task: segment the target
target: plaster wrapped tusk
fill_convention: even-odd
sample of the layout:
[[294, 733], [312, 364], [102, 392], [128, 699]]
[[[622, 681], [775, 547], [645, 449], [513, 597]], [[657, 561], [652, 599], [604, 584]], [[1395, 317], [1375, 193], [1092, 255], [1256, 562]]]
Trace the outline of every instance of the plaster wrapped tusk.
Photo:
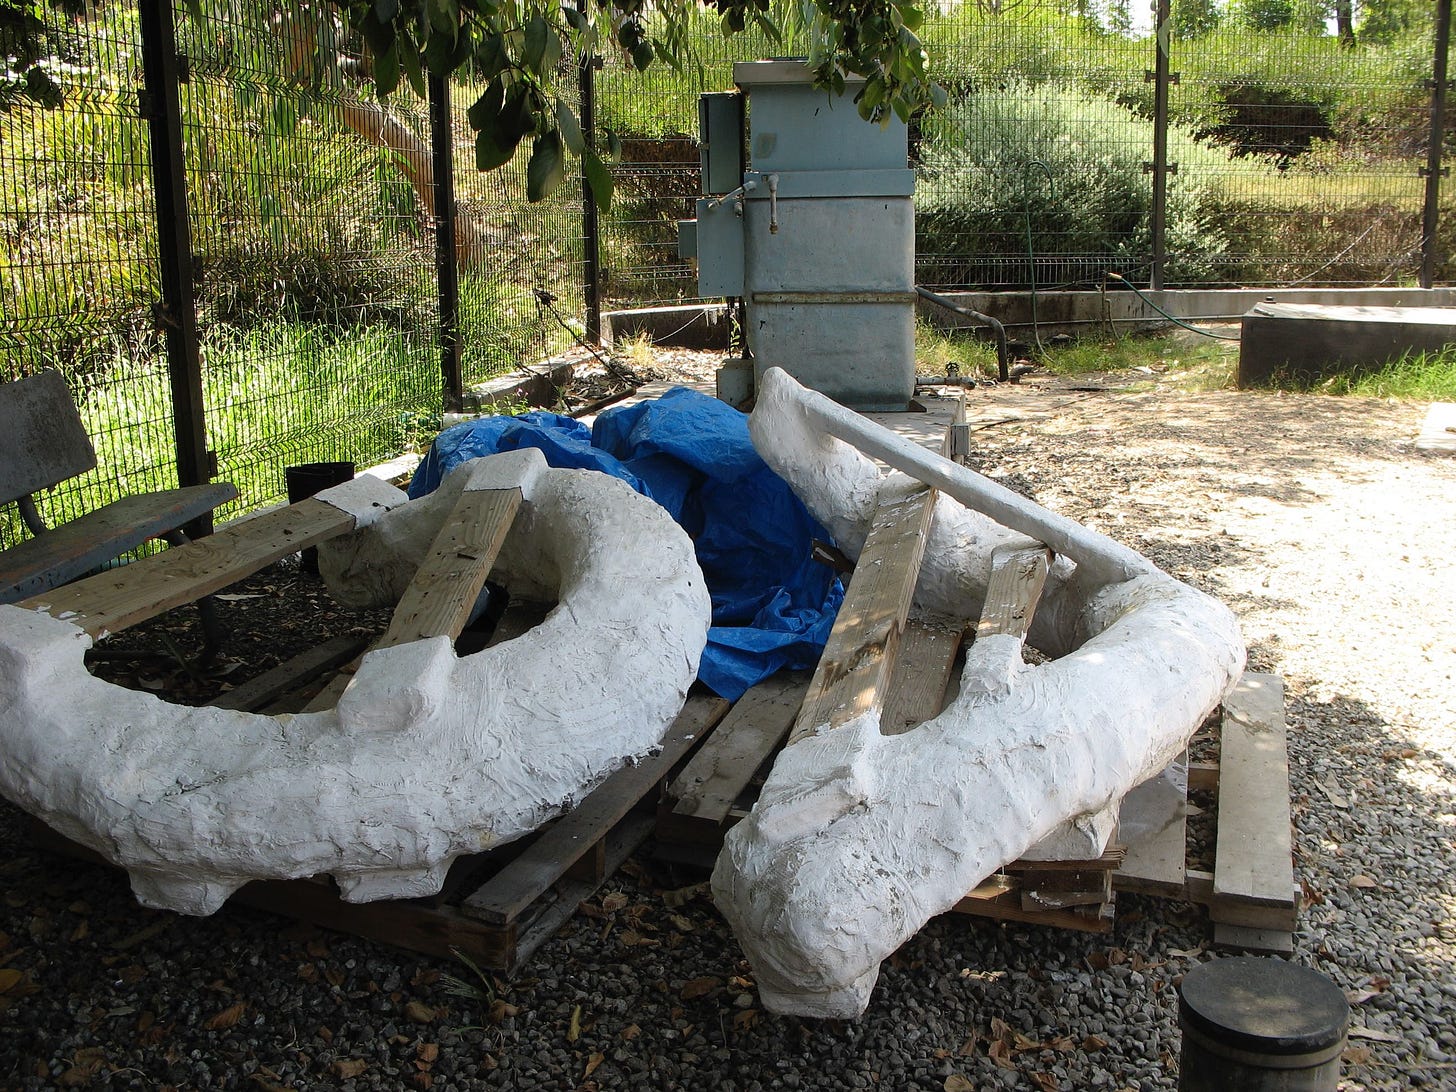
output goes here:
[[[858, 1016], [868, 1004], [880, 963], [934, 915], [946, 911], [997, 868], [1036, 851], [1100, 853], [1123, 795], [1168, 765], [1240, 676], [1246, 654], [1235, 620], [1224, 605], [1164, 574], [1139, 555], [950, 463], [905, 447], [899, 438], [805, 390], [777, 369], [765, 374], [750, 427], [757, 449], [852, 555], [863, 543], [882, 477], [859, 447], [953, 494], [937, 503], [916, 594], [921, 607], [969, 619], [978, 617], [995, 550], [1031, 535], [1073, 554], [1054, 563], [1032, 629], [1032, 641], [1060, 658], [1004, 671], [1005, 648], [972, 649], [959, 695], [938, 717], [903, 735], [881, 735], [876, 710], [844, 726], [807, 735], [781, 752], [752, 813], [730, 831], [712, 877], [713, 895], [751, 959], [763, 1002], [774, 1011], [822, 1017]], [[982, 678], [988, 670], [1001, 681], [990, 687]]]
[[19, 806], [129, 871], [136, 896], [147, 905], [207, 915], [248, 880], [332, 874], [351, 901], [411, 897], [437, 891], [453, 859], [521, 836], [576, 802], [618, 766], [651, 752], [680, 710], [706, 639], [711, 604], [689, 538], [658, 505], [604, 474], [544, 468], [537, 453], [515, 454], [470, 473], [453, 473], [434, 495], [409, 503], [395, 490], [392, 508], [373, 497], [369, 525], [321, 548], [320, 561], [338, 594], [357, 602], [389, 602], [401, 592], [463, 487], [488, 488], [496, 466], [527, 494], [492, 574], [514, 591], [559, 601], [544, 623], [512, 641], [459, 658], [445, 636], [369, 652], [335, 710], [288, 716], [179, 706], [96, 679], [83, 666], [88, 639], [71, 623], [13, 606], [0, 606], [0, 792]]

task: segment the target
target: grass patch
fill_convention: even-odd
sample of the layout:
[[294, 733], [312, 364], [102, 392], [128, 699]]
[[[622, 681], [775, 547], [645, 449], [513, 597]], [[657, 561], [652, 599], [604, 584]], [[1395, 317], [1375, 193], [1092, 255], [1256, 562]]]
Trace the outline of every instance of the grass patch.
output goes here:
[[1456, 347], [1448, 347], [1437, 352], [1421, 352], [1405, 355], [1389, 362], [1376, 370], [1337, 375], [1312, 384], [1308, 389], [1322, 393], [1391, 399], [1426, 401], [1456, 401]]
[[951, 364], [962, 376], [994, 378], [998, 373], [998, 362], [994, 344], [979, 340], [967, 332], [953, 332], [940, 329], [925, 321], [917, 321], [915, 333], [916, 374], [940, 376], [946, 375]]

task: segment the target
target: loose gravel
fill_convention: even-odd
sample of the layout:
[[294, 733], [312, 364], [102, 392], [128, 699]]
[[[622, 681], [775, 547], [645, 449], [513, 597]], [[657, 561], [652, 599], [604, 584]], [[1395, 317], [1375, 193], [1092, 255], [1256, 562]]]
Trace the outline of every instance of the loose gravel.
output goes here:
[[[1176, 981], [1192, 966], [1214, 957], [1203, 911], [1179, 902], [1120, 896], [1115, 933], [1101, 937], [952, 916], [935, 920], [886, 963], [867, 1015], [854, 1022], [807, 1022], [762, 1011], [749, 967], [694, 874], [669, 870], [642, 852], [510, 981], [237, 907], [200, 921], [138, 908], [120, 875], [36, 850], [16, 810], [0, 806], [0, 1085], [5, 1088], [580, 1089], [1175, 1089], [1177, 1081]], [[979, 468], [1144, 551], [1167, 570], [1225, 599], [1242, 618], [1253, 667], [1286, 678], [1298, 877], [1305, 893], [1294, 958], [1329, 975], [1353, 1001], [1345, 1089], [1456, 1088], [1456, 862], [1453, 857], [1456, 721], [1450, 698], [1456, 636], [1456, 462], [1412, 448], [1425, 407], [1303, 395], [1180, 393], [1153, 380], [1143, 389], [1072, 390], [1051, 381], [971, 391], [970, 406]]]

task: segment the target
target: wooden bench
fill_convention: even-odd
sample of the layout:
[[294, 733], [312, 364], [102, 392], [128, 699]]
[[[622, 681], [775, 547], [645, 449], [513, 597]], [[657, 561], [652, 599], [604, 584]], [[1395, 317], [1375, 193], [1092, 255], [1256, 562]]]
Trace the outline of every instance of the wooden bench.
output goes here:
[[[16, 603], [79, 578], [154, 538], [176, 545], [188, 540], [183, 527], [237, 497], [236, 487], [225, 482], [131, 495], [54, 527], [48, 527], [37, 511], [34, 494], [95, 468], [97, 457], [63, 376], [50, 370], [0, 386], [0, 504], [14, 502], [31, 537], [0, 551], [0, 603]], [[216, 629], [204, 610], [210, 644], [216, 643]]]

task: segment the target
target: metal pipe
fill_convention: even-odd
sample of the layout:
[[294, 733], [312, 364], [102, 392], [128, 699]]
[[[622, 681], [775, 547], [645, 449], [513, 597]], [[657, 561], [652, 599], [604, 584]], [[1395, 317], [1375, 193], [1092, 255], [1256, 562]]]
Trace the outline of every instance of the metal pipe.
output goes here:
[[1154, 95], [1152, 182], [1152, 199], [1150, 220], [1151, 244], [1151, 289], [1159, 292], [1163, 290], [1166, 269], [1167, 183], [1171, 169], [1168, 161], [1169, 89], [1172, 80], [1170, 51], [1172, 28], [1170, 0], [1155, 0], [1155, 68], [1153, 73]]
[[[586, 337], [592, 344], [601, 344], [602, 320], [601, 230], [598, 209], [583, 157], [581, 171], [583, 210], [584, 259], [583, 268]], [[582, 58], [579, 69], [580, 111], [580, 124], [589, 146], [594, 148], [596, 121], [595, 72], [602, 62], [588, 51]]]
[[1005, 327], [1000, 321], [990, 316], [955, 303], [949, 299], [917, 285], [915, 291], [922, 298], [952, 312], [971, 319], [991, 328], [996, 338], [998, 357], [998, 376], [1000, 381], [1005, 382], [1009, 380], [1009, 349]]
[[427, 87], [435, 193], [436, 253], [435, 257], [439, 324], [438, 328], [443, 405], [446, 410], [459, 411], [464, 405], [462, 363], [463, 348], [459, 325], [459, 276], [456, 234], [456, 210], [453, 163], [453, 127], [451, 117], [450, 86], [446, 78], [431, 74], [428, 78]]
[[811, 424], [911, 477], [937, 489], [967, 507], [980, 512], [1004, 526], [1027, 535], [1075, 562], [1097, 584], [1116, 583], [1158, 571], [1148, 559], [1125, 545], [1047, 509], [981, 475], [943, 457], [833, 401], [825, 395], [794, 383], [778, 369], [771, 369], [764, 377], [767, 388], [782, 386]]

